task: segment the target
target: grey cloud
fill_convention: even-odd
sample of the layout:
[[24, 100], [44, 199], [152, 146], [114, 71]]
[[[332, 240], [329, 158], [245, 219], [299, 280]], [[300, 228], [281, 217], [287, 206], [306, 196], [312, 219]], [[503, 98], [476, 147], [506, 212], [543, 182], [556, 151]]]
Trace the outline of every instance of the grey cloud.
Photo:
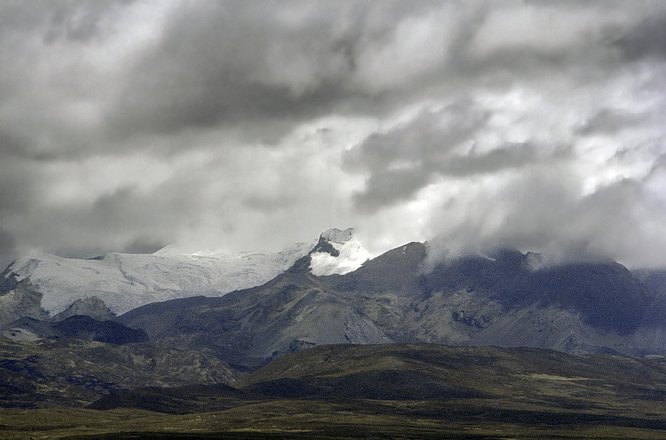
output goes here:
[[[415, 78], [420, 82], [397, 82], [389, 88], [375, 88], [383, 75], [419, 67], [398, 65], [386, 59], [376, 78], [366, 78], [366, 57], [374, 50], [380, 52], [395, 44], [395, 27], [404, 21], [426, 17], [444, 4], [437, 2], [420, 2], [416, 4], [385, 2], [380, 5], [362, 1], [317, 3], [294, 1], [290, 2], [191, 3], [176, 10], [166, 29], [163, 38], [154, 48], [149, 48], [139, 62], [129, 68], [127, 83], [110, 107], [109, 117], [117, 133], [125, 134], [140, 131], [166, 133], [219, 125], [251, 127], [248, 132], [280, 131], [301, 120], [335, 112], [381, 114], [394, 105], [394, 99], [423, 87], [441, 74], [441, 68]], [[475, 27], [462, 27], [452, 36], [453, 40], [467, 40]], [[460, 5], [460, 18], [469, 21], [465, 11], [471, 7]], [[443, 42], [434, 41], [432, 49], [444, 51]], [[448, 50], [464, 44], [453, 41]], [[292, 16], [289, 10], [302, 11]]]
[[115, 0], [79, 2], [70, 0], [66, 0], [61, 2], [55, 1], [53, 7], [53, 11], [51, 16], [48, 30], [45, 36], [46, 41], [52, 41], [59, 38], [63, 38], [74, 41], [81, 42], [87, 42], [97, 37], [102, 31], [100, 22], [111, 12], [118, 7], [123, 7], [130, 4], [135, 0]]
[[[666, 227], [658, 221], [663, 214], [655, 207], [639, 181], [627, 179], [603, 187], [591, 194], [581, 198], [577, 179], [564, 168], [550, 169], [540, 169], [515, 177], [507, 184], [472, 203], [467, 200], [459, 200], [447, 206], [442, 215], [453, 210], [469, 210], [466, 221], [443, 232], [432, 244], [432, 258], [436, 259], [446, 255], [509, 247], [529, 251], [543, 252], [551, 264], [566, 261], [600, 260], [621, 258], [625, 263], [640, 267], [665, 264], [661, 251], [666, 245]], [[658, 225], [656, 230], [645, 230], [644, 225], [652, 223]]]
[[661, 5], [651, 5], [655, 7], [650, 16], [641, 21], [636, 25], [620, 33], [620, 35], [614, 35], [609, 37], [625, 58], [632, 61], [639, 60], [648, 57], [656, 57], [662, 59], [666, 57], [666, 8]]
[[16, 256], [16, 242], [14, 237], [4, 230], [0, 229], [0, 272], [14, 260]]
[[355, 195], [354, 204], [361, 212], [373, 212], [384, 207], [412, 198], [416, 193], [439, 177], [450, 177], [463, 178], [479, 174], [490, 174], [525, 166], [546, 160], [554, 160], [570, 156], [567, 148], [543, 148], [530, 144], [506, 144], [486, 152], [477, 152], [476, 137], [483, 132], [492, 113], [473, 103], [466, 101], [455, 103], [437, 111], [425, 111], [408, 123], [385, 132], [374, 134], [346, 154], [345, 162], [348, 167], [362, 173], [367, 173], [365, 189]]
[[85, 42], [96, 36], [100, 31], [100, 23], [108, 13], [117, 7], [131, 3], [131, 0], [85, 1], [55, 0], [44, 3], [35, 3], [16, 0], [7, 0], [0, 5], [0, 35], [15, 34], [29, 35], [33, 37], [37, 34], [47, 43], [62, 38]]
[[92, 60], [93, 48], [112, 32], [111, 25], [115, 17], [129, 1], [88, 1], [56, 0], [51, 2], [33, 2], [9, 1], [0, 3], [0, 63], [3, 67], [0, 73], [0, 153], [45, 161], [49, 161], [73, 154], [82, 155], [108, 144], [90, 122], [96, 106], [103, 106], [97, 95], [100, 90], [97, 83], [109, 86], [108, 78], [99, 78], [99, 71]]
[[242, 200], [242, 205], [254, 211], [268, 213], [278, 211], [282, 211], [291, 209], [297, 201], [293, 194], [289, 194], [281, 195], [278, 197], [262, 194], [252, 194]]
[[[585, 49], [562, 48], [559, 52], [539, 51], [539, 47], [504, 47], [479, 57], [470, 55], [468, 44], [493, 13], [513, 5], [509, 2], [493, 7], [485, 2], [361, 2], [188, 2], [175, 9], [154, 43], [136, 47], [139, 55], [129, 60], [118, 60], [118, 69], [107, 79], [104, 72], [71, 71], [57, 85], [43, 84], [53, 92], [37, 99], [48, 100], [42, 107], [31, 95], [20, 99], [29, 105], [21, 117], [10, 115], [3, 131], [27, 142], [23, 153], [46, 159], [109, 149], [135, 148], [141, 143], [118, 141], [145, 134], [171, 136], [176, 133], [224, 127], [251, 141], [274, 142], [299, 122], [332, 113], [384, 115], [409, 102], [433, 94], [467, 89], [472, 81], [500, 80], [500, 87], [517, 78], [537, 77], [563, 65], [591, 65], [600, 51], [596, 40], [584, 41]], [[10, 4], [6, 28], [42, 34], [53, 48], [27, 48], [16, 58], [27, 63], [5, 79], [4, 91], [26, 89], [33, 57], [58, 63], [57, 50], [73, 50], [59, 46], [62, 39], [74, 41], [79, 48], [92, 47], [103, 32], [101, 22], [134, 5], [127, 2], [99, 2], [55, 1], [46, 8]], [[411, 51], [423, 51], [424, 66], [387, 56], [376, 64], [367, 60], [375, 54], [386, 52], [402, 41], [395, 32], [411, 20], [427, 20], [436, 15], [439, 27], [450, 27], [449, 43], [434, 41]], [[84, 84], [92, 82], [91, 89], [110, 91], [95, 102], [102, 111], [103, 126], [87, 128], [73, 117], [55, 115], [55, 109], [73, 102], [50, 102], [54, 99], [76, 101], [92, 90], [65, 90], [61, 98], [50, 97], [61, 83]], [[415, 72], [378, 89], [384, 75], [398, 75], [402, 70]], [[52, 140], [47, 145], [34, 134], [36, 126]], [[12, 45], [8, 52], [21, 51], [21, 45]], [[545, 15], [550, 7], [538, 5]], [[575, 11], [579, 6], [571, 4], [567, 8]]]
[[417, 192], [425, 186], [433, 179], [434, 175], [416, 167], [411, 169], [401, 169], [376, 173], [367, 179], [365, 190], [354, 195], [354, 204], [357, 210], [361, 212], [371, 213], [388, 206], [392, 206], [401, 201], [409, 201], [414, 195]]
[[[353, 68], [346, 35], [335, 36], [334, 22], [321, 15], [311, 22], [281, 25], [272, 14], [288, 8], [288, 4], [244, 2], [240, 3], [196, 2], [178, 9], [164, 33], [165, 37], [130, 70], [127, 83], [111, 107], [111, 121], [121, 133], [140, 131], [172, 132], [188, 128], [208, 127], [220, 124], [238, 124], [248, 120], [279, 119], [321, 113], [321, 107], [341, 98], [344, 93], [339, 84], [339, 76]], [[271, 83], [270, 68], [294, 69], [293, 75], [298, 76], [297, 69], [304, 69], [302, 81], [295, 80], [290, 89], [288, 81]], [[276, 52], [276, 59], [269, 60], [271, 46]], [[299, 61], [303, 65], [280, 65]]]
[[638, 125], [644, 120], [642, 115], [628, 113], [605, 108], [602, 109], [586, 121], [579, 127], [578, 131], [581, 135], [600, 134], [613, 134], [623, 129]]
[[126, 244], [122, 251], [122, 252], [126, 253], [139, 254], [148, 254], [153, 253], [159, 250], [164, 247], [167, 243], [155, 239], [151, 237], [137, 237], [137, 238]]
[[[484, 179], [494, 182], [474, 193], [461, 191], [448, 199], [451, 209], [468, 214], [459, 236], [473, 238], [492, 231], [482, 242], [519, 246], [548, 247], [560, 241], [584, 243], [584, 252], [635, 256], [634, 250], [594, 225], [616, 210], [618, 228], [647, 228], [633, 210], [658, 223], [637, 169], [658, 153], [646, 149], [632, 155], [637, 145], [657, 142], [624, 128], [660, 132], [658, 105], [633, 112], [634, 89], [628, 86], [612, 106], [603, 86], [624, 75], [628, 83], [650, 77], [644, 92], [657, 100], [664, 95], [658, 70], [663, 62], [663, 1], [616, 2], [338, 1], [112, 2], [57, 0], [45, 4], [10, 0], [0, 4], [0, 225], [19, 247], [54, 250], [69, 255], [85, 255], [106, 250], [149, 251], [160, 244], [186, 239], [212, 247], [276, 246], [332, 226], [363, 225], [371, 240], [401, 244], [403, 231], [389, 231], [391, 225], [411, 222], [405, 204], [418, 199], [421, 189], [454, 181], [465, 187]], [[543, 102], [544, 115], [519, 114], [505, 127], [492, 126], [495, 117], [524, 109], [512, 102], [490, 108], [479, 96], [508, 94], [511, 90], [535, 92]], [[578, 162], [593, 174], [629, 173], [630, 180], [581, 199], [585, 178], [570, 172]], [[599, 132], [610, 136], [607, 168], [587, 166], [577, 142]], [[293, 135], [320, 118], [343, 118], [325, 147]], [[417, 239], [456, 228], [433, 200]], [[483, 139], [492, 130], [501, 138], [524, 118], [542, 118], [514, 140], [509, 136], [490, 148]], [[499, 229], [477, 217], [491, 207], [497, 212], [515, 209]], [[158, 14], [136, 17], [133, 13], [156, 5], [170, 10], [165, 22], [145, 23]], [[403, 125], [391, 126], [397, 116], [419, 105], [430, 109]], [[385, 128], [362, 140], [358, 126], [374, 124]], [[642, 230], [639, 241], [652, 250], [660, 242]], [[550, 122], [577, 118], [574, 132]], [[159, 164], [144, 172], [131, 164], [149, 164], [149, 157]], [[552, 231], [569, 219], [575, 219], [562, 235]], [[653, 193], [661, 191], [661, 179], [648, 182]], [[551, 215], [531, 213], [535, 206]], [[560, 94], [573, 97], [563, 105]]]
[[131, 187], [124, 187], [110, 194], [102, 196], [90, 205], [82, 203], [62, 203], [58, 205], [40, 207], [40, 215], [32, 217], [16, 228], [19, 235], [24, 242], [33, 246], [40, 244], [52, 252], [68, 257], [89, 258], [111, 251], [135, 252], [140, 249], [149, 250], [171, 241], [174, 227], [187, 221], [189, 214], [200, 209], [197, 199], [187, 197], [187, 189], [183, 188], [183, 192], [165, 190], [150, 194], [141, 194]]
[[18, 216], [30, 213], [30, 209], [38, 197], [40, 181], [39, 168], [32, 163], [27, 163], [12, 157], [4, 155], [0, 164], [0, 221], [9, 216]]

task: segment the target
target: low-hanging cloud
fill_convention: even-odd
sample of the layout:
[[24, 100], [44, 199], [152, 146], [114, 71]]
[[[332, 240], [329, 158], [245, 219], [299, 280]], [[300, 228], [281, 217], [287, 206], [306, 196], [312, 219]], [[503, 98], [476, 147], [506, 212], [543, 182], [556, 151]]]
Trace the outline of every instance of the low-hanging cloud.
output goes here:
[[[522, 175], [511, 176], [495, 188], [488, 188], [476, 198], [459, 199], [440, 212], [438, 219], [441, 223], [440, 235], [433, 241], [434, 252], [441, 256], [464, 253], [485, 252], [500, 248], [516, 248], [526, 251], [543, 252], [549, 262], [615, 259], [618, 255], [634, 265], [649, 266], [662, 261], [662, 250], [666, 244], [666, 227], [661, 220], [663, 211], [646, 192], [641, 182], [630, 179], [618, 181], [587, 195], [582, 195], [578, 177], [561, 168], [541, 167]], [[460, 211], [453, 220], [446, 217], [453, 211]]]

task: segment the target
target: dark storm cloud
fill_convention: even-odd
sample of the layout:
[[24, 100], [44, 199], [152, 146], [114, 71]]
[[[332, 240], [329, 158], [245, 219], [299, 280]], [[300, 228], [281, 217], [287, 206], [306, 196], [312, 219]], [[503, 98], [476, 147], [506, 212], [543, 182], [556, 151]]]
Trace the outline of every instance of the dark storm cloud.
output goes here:
[[47, 42], [51, 42], [56, 39], [61, 38], [85, 42], [95, 37], [100, 32], [100, 21], [113, 9], [121, 5], [131, 3], [131, 0], [89, 1], [57, 0], [46, 2], [27, 2], [19, 0], [5, 0], [0, 6], [0, 33], [5, 36], [9, 34], [25, 35], [41, 37]]
[[330, 226], [359, 226], [375, 249], [433, 236], [483, 238], [479, 243], [550, 247], [555, 242], [582, 243], [587, 252], [637, 259], [629, 244], [620, 243], [618, 228], [633, 228], [644, 247], [655, 250], [661, 230], [657, 199], [663, 187], [662, 168], [652, 164], [663, 149], [664, 27], [666, 8], [663, 2], [395, 1], [84, 1], [64, 0], [48, 2], [7, 1], [0, 3], [0, 222], [11, 248], [59, 251], [75, 257], [113, 249], [146, 253], [163, 244], [181, 241], [212, 247], [251, 248], [307, 239]]
[[31, 207], [35, 202], [38, 195], [38, 180], [34, 176], [38, 175], [39, 167], [32, 164], [24, 162], [10, 156], [3, 155], [3, 159], [0, 163], [0, 215], [4, 218], [11, 215], [20, 215], [23, 213], [29, 213]]
[[[283, 2], [196, 2], [183, 4], [174, 11], [158, 44], [148, 48], [140, 59], [130, 67], [127, 80], [110, 107], [109, 118], [115, 132], [124, 135], [135, 132], [173, 133], [184, 129], [241, 125], [260, 139], [278, 136], [301, 120], [337, 112], [371, 114], [381, 114], [396, 106], [395, 99], [412, 95], [442, 73], [447, 51], [452, 54], [467, 41], [473, 33], [483, 9], [482, 4], [448, 3], [429, 1], [415, 3], [397, 2], [372, 3], [363, 1], [315, 3], [298, 0]], [[399, 36], [395, 27], [444, 12], [466, 22], [469, 26], [456, 26], [446, 38], [429, 39], [429, 60], [423, 56], [412, 66], [399, 58], [405, 54], [372, 60], [401, 42], [395, 38], [410, 38], [407, 33], [418, 29], [405, 28]], [[420, 63], [429, 64], [422, 73]], [[407, 72], [403, 81], [399, 79], [403, 71]]]
[[104, 145], [103, 138], [89, 124], [86, 106], [102, 105], [95, 101], [96, 75], [88, 57], [108, 29], [108, 22], [128, 1], [84, 1], [56, 0], [51, 2], [33, 2], [7, 1], [0, 3], [0, 63], [3, 67], [0, 73], [0, 153], [47, 161], [74, 154], [82, 155], [93, 146]]
[[[661, 260], [660, 253], [666, 244], [663, 235], [654, 235], [644, 229], [650, 224], [645, 220], [659, 218], [662, 212], [647, 201], [641, 182], [631, 179], [622, 180], [607, 186], [589, 195], [581, 197], [575, 176], [570, 175], [568, 169], [547, 167], [511, 179], [504, 185], [490, 191], [475, 203], [469, 205], [463, 200], [453, 203], [448, 209], [469, 211], [465, 220], [434, 241], [435, 259], [440, 258], [442, 252], [475, 252], [506, 247], [543, 252], [550, 262], [612, 258], [621, 255], [629, 261], [648, 265]], [[483, 209], [484, 204], [491, 206], [494, 212]]]
[[666, 9], [662, 5], [661, 9], [656, 11], [635, 26], [628, 29], [623, 33], [618, 36], [610, 37], [615, 45], [620, 49], [624, 57], [629, 60], [639, 60], [648, 57], [666, 58]]
[[[290, 8], [315, 9], [305, 3], [209, 2], [194, 2], [180, 6], [166, 26], [163, 39], [153, 48], [149, 48], [144, 56], [131, 68], [128, 80], [111, 109], [111, 121], [122, 134], [134, 131], [172, 132], [194, 127], [210, 127], [221, 123], [229, 125], [252, 121], [286, 118], [297, 118], [322, 112], [334, 102], [350, 96], [341, 87], [342, 78], [354, 68], [353, 49], [356, 30], [336, 32], [336, 20], [329, 20], [327, 15], [312, 9], [311, 17], [289, 23], [281, 22], [276, 13], [284, 13]], [[353, 20], [356, 12], [363, 14], [361, 6], [354, 3], [345, 8], [333, 6], [334, 11], [342, 14], [341, 20]]]
[[6, 232], [0, 229], [0, 271], [4, 270], [4, 268], [12, 262], [16, 257], [16, 242], [13, 236]]
[[634, 127], [642, 122], [642, 115], [628, 113], [610, 109], [604, 108], [583, 123], [579, 129], [579, 134], [586, 135], [599, 133], [602, 134], [612, 134], [625, 128]]

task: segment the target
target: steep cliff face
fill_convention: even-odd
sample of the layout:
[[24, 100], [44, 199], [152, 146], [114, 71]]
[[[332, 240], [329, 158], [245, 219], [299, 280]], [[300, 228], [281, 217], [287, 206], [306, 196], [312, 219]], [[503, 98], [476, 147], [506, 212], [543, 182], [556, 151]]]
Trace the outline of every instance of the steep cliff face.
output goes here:
[[111, 311], [102, 300], [94, 296], [91, 296], [76, 300], [62, 312], [55, 315], [52, 319], [54, 321], [59, 321], [64, 320], [70, 317], [79, 315], [88, 316], [98, 320], [109, 320], [114, 318], [117, 315]]
[[14, 284], [12, 288], [6, 291], [0, 293], [0, 327], [8, 324], [23, 317], [29, 317], [37, 319], [48, 319], [49, 316], [47, 312], [41, 308], [42, 293], [36, 290], [29, 282], [23, 281]]
[[[118, 344], [63, 336], [56, 340], [43, 339], [37, 342], [18, 341], [0, 337], [0, 407], [21, 408], [64, 406], [78, 406], [90, 403], [116, 390], [152, 386], [170, 387], [199, 384], [224, 384], [233, 382], [236, 375], [226, 364], [208, 353], [194, 350], [177, 350], [150, 343], [136, 343]], [[61, 323], [48, 323], [56, 326]]]
[[314, 243], [300, 243], [281, 252], [271, 253], [251, 252], [236, 254], [220, 253], [182, 253], [176, 249], [168, 248], [152, 254], [136, 254], [110, 253], [94, 259], [83, 259], [65, 258], [47, 254], [21, 257], [8, 267], [0, 280], [0, 285], [11, 283], [11, 279], [30, 282], [36, 290], [42, 293], [42, 307], [52, 314], [60, 313], [77, 300], [93, 296], [102, 300], [115, 313], [122, 313], [148, 303], [205, 294], [211, 296], [221, 296], [231, 291], [263, 284], [292, 266], [294, 262], [312, 250]]

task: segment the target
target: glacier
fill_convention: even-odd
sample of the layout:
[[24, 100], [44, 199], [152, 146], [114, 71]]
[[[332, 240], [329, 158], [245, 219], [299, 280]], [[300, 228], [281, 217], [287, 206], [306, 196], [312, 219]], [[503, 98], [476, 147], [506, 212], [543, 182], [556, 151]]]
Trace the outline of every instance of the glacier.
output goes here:
[[330, 243], [338, 252], [338, 256], [315, 251], [316, 241], [297, 243], [279, 252], [247, 252], [233, 254], [221, 251], [188, 253], [172, 246], [168, 246], [152, 254], [133, 254], [113, 252], [91, 259], [66, 258], [46, 253], [22, 256], [10, 265], [5, 272], [6, 276], [14, 276], [16, 280], [29, 282], [31, 289], [42, 293], [41, 307], [52, 316], [63, 311], [76, 300], [91, 297], [98, 297], [117, 315], [148, 303], [201, 295], [210, 296], [221, 296], [232, 291], [262, 285], [288, 269], [298, 260], [309, 255], [311, 259], [311, 272], [318, 276], [347, 273], [357, 268], [371, 256], [353, 236], [352, 229], [331, 229], [321, 234], [318, 240]]

